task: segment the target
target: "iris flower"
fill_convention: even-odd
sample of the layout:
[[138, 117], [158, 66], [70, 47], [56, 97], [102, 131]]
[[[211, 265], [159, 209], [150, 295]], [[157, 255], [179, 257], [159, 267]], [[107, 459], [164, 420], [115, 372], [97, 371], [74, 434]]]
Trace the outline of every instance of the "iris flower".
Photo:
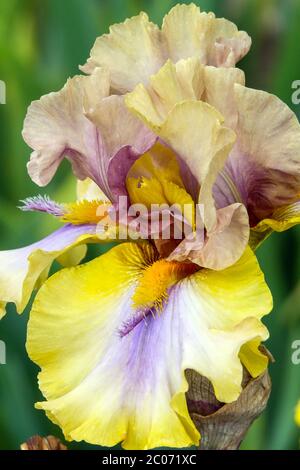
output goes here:
[[[22, 135], [33, 151], [27, 168], [31, 177], [39, 186], [47, 186], [64, 158], [69, 160], [78, 182], [78, 202], [63, 205], [41, 196], [24, 200], [22, 209], [48, 213], [62, 221], [63, 227], [45, 239], [28, 247], [0, 253], [0, 305], [4, 316], [6, 302], [14, 302], [19, 312], [24, 309], [34, 289], [40, 287], [33, 304], [28, 327], [27, 349], [30, 357], [40, 366], [39, 385], [46, 400], [36, 405], [61, 427], [67, 439], [111, 447], [121, 442], [125, 449], [145, 449], [162, 446], [185, 447], [199, 444], [200, 434], [189, 414], [185, 394], [189, 387], [185, 373], [190, 368], [211, 381], [217, 399], [225, 404], [235, 401], [242, 391], [243, 366], [256, 378], [267, 368], [268, 360], [259, 345], [269, 337], [261, 318], [272, 310], [272, 298], [252, 249], [264, 240], [271, 230], [283, 230], [299, 222], [300, 128], [295, 116], [281, 101], [271, 95], [245, 87], [243, 72], [234, 67], [250, 48], [250, 38], [226, 20], [204, 13], [193, 4], [175, 6], [165, 18], [161, 30], [151, 23], [144, 13], [111, 28], [110, 34], [98, 38], [87, 63], [82, 69], [88, 75], [71, 78], [61, 91], [44, 96], [29, 107]], [[92, 261], [81, 265], [87, 243], [100, 243], [99, 227], [108, 229], [108, 242], [112, 228], [120, 230], [123, 220], [112, 221], [112, 213], [120, 214], [120, 197], [127, 197], [129, 210], [132, 204], [142, 204], [147, 208], [176, 205], [194, 236], [176, 240], [172, 231], [166, 241], [161, 225], [154, 234], [150, 216], [143, 239], [132, 236]], [[50, 265], [55, 258], [67, 267], [46, 280]], [[196, 218], [199, 204], [204, 209], [201, 213], [201, 237], [197, 230]], [[184, 211], [186, 204], [192, 208], [187, 218]]]

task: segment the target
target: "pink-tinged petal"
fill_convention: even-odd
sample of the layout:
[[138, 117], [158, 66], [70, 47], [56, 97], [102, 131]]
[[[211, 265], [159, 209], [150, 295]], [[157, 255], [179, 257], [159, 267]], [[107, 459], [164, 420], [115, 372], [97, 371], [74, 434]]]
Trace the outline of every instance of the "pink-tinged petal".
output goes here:
[[234, 67], [238, 61], [244, 57], [249, 51], [251, 44], [251, 39], [248, 34], [242, 31], [238, 31], [236, 25], [223, 18], [217, 19], [213, 13], [201, 12], [199, 7], [194, 4], [189, 5], [175, 5], [165, 17], [163, 22], [162, 31], [166, 39], [168, 50], [168, 56], [174, 62], [191, 57], [196, 57], [200, 58], [202, 64], [224, 67]]
[[217, 211], [217, 224], [215, 228], [204, 237], [200, 234], [193, 239], [184, 239], [168, 257], [169, 260], [187, 261], [188, 260], [199, 265], [199, 266], [216, 270], [220, 270], [225, 269], [232, 265], [240, 259], [245, 250], [249, 240], [249, 221], [246, 208], [241, 204], [233, 204]]
[[[107, 71], [102, 69], [96, 69], [90, 77], [78, 76], [70, 79], [61, 91], [44, 96], [30, 106], [25, 120], [23, 134], [25, 141], [34, 149], [28, 167], [29, 173], [34, 182], [44, 187], [51, 180], [64, 157], [71, 161], [74, 173], [80, 179], [90, 178], [98, 185], [108, 198], [113, 199], [113, 195], [110, 187], [109, 165], [112, 160], [125, 146], [129, 155], [135, 155], [143, 152], [149, 148], [155, 140], [155, 136], [137, 119], [129, 113], [123, 103], [122, 97], [112, 96], [104, 100], [109, 92], [109, 77]], [[113, 180], [112, 185], [118, 184]]]
[[[40, 277], [46, 278], [53, 261], [62, 256], [75, 247], [84, 243], [91, 239], [96, 239], [96, 226], [88, 225], [76, 226], [66, 225], [47, 237], [29, 246], [13, 250], [3, 251], [0, 252], [0, 299], [3, 305], [9, 302], [15, 303], [19, 313], [22, 313], [27, 304], [34, 289], [39, 281]], [[81, 257], [85, 255], [85, 251], [81, 251]], [[80, 261], [77, 257], [76, 263]]]
[[149, 20], [148, 16], [143, 12], [138, 15], [127, 20], [123, 23], [113, 25], [110, 29], [110, 33], [97, 38], [87, 62], [81, 69], [86, 73], [93, 73], [96, 67], [107, 67], [110, 72], [112, 87], [114, 92], [122, 94], [133, 90], [137, 84], [148, 84], [150, 77], [155, 74], [169, 58], [175, 63], [182, 59], [197, 58], [204, 65], [210, 65], [218, 67], [234, 67], [236, 63], [246, 55], [251, 45], [251, 40], [247, 33], [238, 30], [234, 24], [222, 18], [218, 20], [213, 13], [202, 12], [195, 4], [188, 5], [176, 5], [164, 18], [161, 30]]
[[238, 114], [234, 98], [234, 90], [235, 84], [245, 85], [245, 76], [244, 72], [237, 68], [214, 67], [210, 66], [204, 68], [205, 91], [201, 99], [205, 101], [218, 110], [223, 116], [225, 121], [225, 125], [235, 130], [238, 120]]
[[56, 424], [60, 425], [67, 438], [112, 447], [121, 441], [125, 449], [145, 449], [162, 446], [181, 447], [198, 444], [199, 435], [188, 413], [185, 396], [188, 386], [183, 372], [192, 368], [212, 381], [218, 400], [226, 402], [234, 401], [240, 393], [243, 373], [239, 353], [242, 346], [253, 340], [265, 340], [269, 334], [260, 321], [261, 317], [269, 311], [272, 305], [271, 297], [254, 256], [249, 249], [238, 264], [222, 272], [202, 270], [184, 279], [170, 289], [168, 300], [160, 312], [147, 313], [144, 320], [133, 305], [132, 296], [145, 277], [145, 270], [152, 269], [159, 275], [159, 267], [155, 268], [155, 253], [148, 243], [137, 245], [128, 243], [118, 246], [98, 259], [79, 267], [62, 271], [49, 279], [39, 292], [30, 315], [27, 346], [30, 357], [42, 368], [39, 378], [40, 387], [47, 401], [38, 404]]
[[225, 207], [228, 203], [239, 202], [244, 203], [249, 213], [251, 225], [255, 226], [260, 220], [271, 216], [275, 209], [294, 202], [299, 198], [300, 176], [300, 126], [296, 116], [283, 102], [276, 97], [265, 92], [251, 89], [235, 84], [235, 100], [238, 117], [237, 125], [235, 130], [238, 137], [237, 142], [224, 168], [221, 172], [216, 183], [214, 190], [215, 199], [218, 207]]
[[111, 199], [115, 200], [117, 196], [127, 194], [125, 186], [126, 177], [129, 169], [137, 158], [151, 148], [157, 139], [154, 133], [150, 130], [138, 119], [130, 113], [124, 104], [124, 99], [120, 96], [111, 96], [104, 99], [91, 109], [87, 114], [88, 118], [92, 121], [97, 128], [101, 137], [102, 145], [105, 150], [102, 158], [103, 172], [106, 176]]
[[223, 126], [222, 117], [216, 110], [207, 104], [202, 102], [186, 101], [175, 106], [159, 130], [159, 135], [185, 162], [197, 180], [200, 187], [199, 200], [199, 204], [203, 204], [204, 208], [204, 220], [206, 228], [210, 231], [213, 230], [216, 224], [216, 217], [215, 204], [212, 195], [212, 188], [218, 173], [224, 164], [229, 153], [235, 141], [235, 135], [233, 131]]
[[99, 156], [101, 152], [96, 129], [84, 115], [84, 106], [90, 107], [91, 103], [99, 101], [109, 93], [109, 74], [104, 70], [97, 69], [90, 77], [77, 76], [69, 80], [61, 91], [46, 95], [31, 104], [24, 122], [23, 136], [25, 141], [34, 151], [28, 166], [29, 173], [34, 182], [41, 186], [47, 185], [54, 175], [63, 158], [67, 157], [72, 163], [75, 174], [81, 179], [89, 176], [97, 180], [99, 176]]

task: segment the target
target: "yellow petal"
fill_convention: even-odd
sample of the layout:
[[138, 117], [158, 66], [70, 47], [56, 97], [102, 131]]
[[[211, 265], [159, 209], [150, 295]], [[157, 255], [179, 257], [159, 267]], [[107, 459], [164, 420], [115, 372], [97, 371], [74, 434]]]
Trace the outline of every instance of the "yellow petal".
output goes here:
[[108, 199], [106, 195], [101, 190], [97, 184], [89, 178], [87, 178], [83, 180], [77, 180], [77, 199], [80, 200], [97, 200], [108, 201]]
[[[144, 449], [161, 446], [182, 447], [199, 443], [199, 435], [188, 413], [185, 397], [187, 385], [184, 375], [185, 369], [193, 369], [209, 378], [212, 382], [219, 401], [235, 401], [241, 391], [242, 367], [239, 357], [241, 347], [252, 341], [263, 341], [269, 336], [259, 319], [271, 309], [271, 297], [255, 258], [250, 249], [235, 266], [221, 272], [202, 270], [183, 279], [173, 263], [159, 262], [155, 251], [149, 243], [127, 244], [120, 245], [101, 257], [85, 265], [61, 271], [48, 280], [39, 292], [34, 303], [29, 322], [27, 348], [31, 357], [42, 369], [39, 379], [41, 389], [47, 400], [37, 405], [56, 423], [61, 426], [67, 438], [111, 447], [121, 441], [126, 449]], [[147, 286], [154, 296], [161, 293], [154, 281], [161, 282], [160, 286], [170, 285], [165, 275], [171, 269], [174, 283], [167, 302], [160, 311], [143, 317], [133, 305], [133, 296], [140, 286], [144, 293]], [[138, 295], [136, 301], [145, 297]]]
[[[184, 396], [180, 412], [176, 413], [170, 405], [176, 387], [180, 388], [182, 379], [179, 365], [170, 369], [169, 340], [161, 331], [158, 337], [155, 331], [151, 334], [140, 330], [145, 327], [142, 321], [137, 328], [137, 335], [121, 337], [119, 331], [134, 313], [131, 296], [137, 283], [142, 276], [145, 268], [156, 260], [156, 254], [151, 245], [144, 243], [137, 245], [128, 243], [119, 246], [88, 264], [62, 271], [49, 279], [40, 291], [34, 303], [29, 322], [27, 348], [31, 358], [43, 368], [39, 376], [40, 387], [48, 401], [37, 405], [55, 422], [61, 426], [67, 439], [82, 440], [111, 447], [121, 441], [126, 449], [145, 449], [160, 446], [183, 447], [198, 443], [199, 435], [189, 416]], [[157, 341], [161, 346], [161, 353], [156, 357], [151, 356], [157, 349]], [[156, 329], [160, 324], [153, 323]]]
[[262, 374], [266, 369], [268, 367], [269, 361], [268, 357], [260, 351], [259, 347], [261, 342], [256, 340], [257, 341], [252, 341], [242, 346], [239, 357], [251, 376], [255, 378]]
[[128, 173], [128, 178], [134, 178], [139, 179], [140, 177], [144, 177], [148, 179], [154, 178], [161, 182], [165, 180], [171, 181], [180, 187], [184, 188], [184, 186], [181, 177], [179, 165], [175, 154], [167, 147], [158, 142], [146, 153], [139, 158], [131, 167]]
[[199, 60], [195, 58], [179, 61], [175, 66], [169, 59], [157, 74], [150, 77], [150, 84], [146, 87], [142, 84], [137, 85], [135, 89], [125, 97], [125, 102], [128, 108], [134, 112], [146, 122], [152, 129], [157, 130], [161, 126], [167, 115], [177, 103], [187, 100], [200, 100], [205, 91], [204, 73], [204, 69]]
[[217, 222], [217, 218], [214, 201], [212, 193], [212, 187], [219, 171], [222, 167], [235, 141], [235, 133], [222, 125], [222, 117], [216, 110], [206, 103], [189, 101], [176, 105], [170, 113], [159, 131], [160, 137], [184, 160], [201, 187], [199, 197], [199, 203], [204, 205], [204, 222], [209, 232], [214, 229]]
[[264, 219], [251, 229], [251, 245], [253, 249], [256, 249], [269, 236], [270, 236], [273, 231], [278, 232], [282, 232], [287, 230], [291, 228], [296, 225], [300, 224], [300, 202], [296, 202], [296, 203], [285, 206], [274, 211], [271, 218]]

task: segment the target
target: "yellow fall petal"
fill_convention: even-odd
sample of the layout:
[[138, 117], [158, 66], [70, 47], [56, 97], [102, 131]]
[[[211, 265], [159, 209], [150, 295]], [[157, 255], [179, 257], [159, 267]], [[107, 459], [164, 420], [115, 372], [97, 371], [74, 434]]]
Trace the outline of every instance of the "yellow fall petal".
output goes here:
[[288, 230], [296, 225], [300, 224], [300, 203], [296, 201], [296, 203], [285, 206], [274, 211], [274, 212], [270, 218], [264, 219], [251, 229], [251, 245], [253, 249], [257, 249], [260, 245], [267, 237], [271, 235], [273, 231], [278, 232], [282, 232]]
[[[166, 382], [164, 377], [153, 382], [153, 388], [141, 388], [136, 380], [129, 382], [123, 372], [113, 370], [132, 351], [131, 341], [124, 340], [124, 347], [118, 331], [131, 309], [131, 295], [135, 285], [141, 277], [146, 266], [156, 260], [155, 250], [147, 243], [136, 245], [128, 243], [117, 247], [101, 257], [85, 265], [59, 272], [45, 283], [35, 301], [29, 322], [27, 348], [31, 358], [41, 366], [42, 370], [39, 377], [40, 387], [49, 401], [37, 404], [39, 408], [44, 409], [52, 420], [61, 426], [67, 439], [82, 440], [111, 447], [123, 440], [124, 449], [143, 449], [161, 446], [184, 447], [199, 443], [199, 435], [190, 418], [186, 406], [184, 426], [179, 417], [171, 408], [167, 390], [159, 385]], [[136, 343], [136, 359], [144, 355], [142, 348], [148, 341]], [[104, 357], [109, 360], [113, 359], [112, 367], [106, 368]], [[142, 364], [132, 362], [131, 374]], [[170, 371], [170, 380], [176, 383], [178, 378]], [[44, 344], [45, 327], [48, 331], [47, 345]], [[159, 375], [165, 369], [164, 364], [162, 369], [156, 369]], [[64, 314], [56, 316], [62, 307]], [[90, 346], [82, 349], [84, 343]], [[99, 380], [105, 382], [105, 386], [100, 384]], [[131, 387], [126, 394], [126, 386]], [[118, 353], [119, 343], [122, 347]], [[178, 377], [180, 384], [181, 380], [180, 373]], [[70, 305], [65, 309], [66, 302]], [[105, 367], [102, 372], [99, 368]]]
[[252, 377], [256, 378], [260, 375], [267, 369], [269, 362], [268, 357], [260, 351], [259, 347], [260, 345], [260, 341], [252, 341], [242, 346], [239, 356], [243, 364], [246, 368]]
[[[159, 262], [155, 250], [149, 243], [138, 244], [129, 243], [120, 245], [101, 257], [84, 265], [60, 271], [46, 282], [36, 297], [29, 321], [27, 348], [29, 355], [42, 369], [39, 378], [40, 387], [47, 401], [37, 404], [57, 424], [61, 426], [67, 439], [82, 440], [98, 445], [113, 446], [122, 440], [125, 449], [146, 449], [159, 446], [182, 447], [198, 444], [199, 435], [188, 413], [185, 397], [187, 383], [184, 377], [185, 369], [192, 369], [212, 380], [218, 400], [228, 402], [236, 400], [241, 390], [243, 370], [239, 357], [241, 347], [253, 341], [263, 341], [269, 335], [259, 319], [271, 309], [271, 296], [250, 248], [236, 265], [221, 272], [202, 270], [183, 278], [177, 271], [178, 263]], [[164, 288], [169, 285], [165, 274], [171, 270], [176, 275], [168, 300], [163, 306], [159, 314], [142, 317], [133, 304], [134, 300], [140, 306], [151, 291], [156, 299], [158, 293], [156, 281]]]

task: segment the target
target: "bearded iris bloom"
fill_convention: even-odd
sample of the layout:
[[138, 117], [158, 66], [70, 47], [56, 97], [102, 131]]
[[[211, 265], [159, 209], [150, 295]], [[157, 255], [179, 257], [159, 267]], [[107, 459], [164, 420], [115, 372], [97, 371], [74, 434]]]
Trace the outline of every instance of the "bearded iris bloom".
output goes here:
[[[200, 435], [189, 414], [185, 394], [189, 387], [184, 373], [190, 368], [211, 381], [217, 399], [224, 404], [236, 401], [242, 389], [243, 365], [254, 378], [266, 369], [269, 360], [260, 352], [260, 344], [269, 336], [260, 319], [272, 310], [272, 298], [251, 247], [256, 248], [272, 230], [282, 231], [299, 222], [300, 127], [293, 113], [276, 97], [246, 87], [243, 73], [234, 66], [248, 51], [251, 40], [231, 23], [200, 11], [194, 4], [176, 6], [165, 18], [161, 30], [151, 23], [144, 13], [112, 28], [110, 34], [97, 39], [89, 60], [82, 70], [87, 74], [70, 79], [61, 91], [44, 96], [29, 107], [22, 136], [33, 150], [28, 167], [31, 178], [40, 186], [48, 185], [64, 157], [70, 161], [78, 182], [78, 201], [71, 205], [57, 203], [46, 197], [30, 198], [24, 201], [23, 210], [37, 210], [59, 218], [65, 225], [49, 237], [28, 247], [0, 253], [0, 298], [3, 316], [6, 302], [14, 302], [21, 313], [33, 290], [42, 285], [34, 301], [29, 322], [27, 348], [29, 355], [40, 367], [39, 384], [46, 401], [37, 404], [51, 420], [62, 428], [66, 438], [110, 447], [122, 441], [125, 449], [146, 449], [160, 446], [183, 447], [199, 444]], [[150, 208], [152, 204], [192, 206], [188, 222], [195, 234], [195, 238], [178, 240], [171, 236], [166, 240], [147, 229], [147, 240], [125, 241], [87, 264], [68, 267], [46, 280], [51, 263], [56, 258], [64, 265], [79, 264], [85, 254], [85, 243], [98, 243], [97, 227], [113, 208], [118, 214], [120, 196], [128, 198], [128, 205], [140, 203]], [[197, 204], [203, 205], [202, 223], [203, 237], [197, 237], [195, 218]]]

